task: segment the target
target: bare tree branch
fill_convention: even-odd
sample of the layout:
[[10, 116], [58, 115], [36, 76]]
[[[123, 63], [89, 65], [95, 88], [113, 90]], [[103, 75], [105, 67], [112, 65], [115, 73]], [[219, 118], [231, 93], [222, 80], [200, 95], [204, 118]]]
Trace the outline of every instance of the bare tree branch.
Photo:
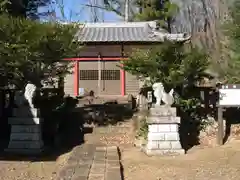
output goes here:
[[96, 8], [101, 9], [107, 11], [111, 11], [115, 13], [120, 16], [123, 16], [123, 13], [119, 11], [118, 11], [115, 9], [109, 6], [110, 7], [106, 6], [101, 6], [89, 4], [80, 4], [83, 6], [92, 8]]

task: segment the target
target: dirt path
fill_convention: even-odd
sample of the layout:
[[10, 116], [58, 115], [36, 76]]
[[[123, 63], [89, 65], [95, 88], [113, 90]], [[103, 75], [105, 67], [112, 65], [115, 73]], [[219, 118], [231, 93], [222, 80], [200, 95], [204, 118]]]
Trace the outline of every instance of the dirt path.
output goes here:
[[0, 180], [48, 180], [55, 179], [56, 175], [56, 174], [65, 163], [66, 160], [70, 153], [66, 153], [61, 156], [55, 161], [42, 161], [44, 162], [39, 161], [35, 162], [25, 161], [0, 161]]
[[239, 179], [240, 173], [240, 163], [239, 159], [240, 155], [240, 141], [236, 142], [232, 142], [222, 147], [208, 148], [201, 149], [199, 148], [194, 148], [187, 154], [182, 156], [172, 157], [148, 157], [143, 153], [134, 148], [128, 149], [124, 149], [122, 153], [122, 161], [124, 169], [125, 180], [146, 180], [146, 173], [149, 180], [200, 180], [204, 179], [209, 180], [232, 180]]
[[85, 143], [91, 143], [99, 144], [122, 147], [132, 147], [134, 143], [134, 134], [132, 128], [132, 122], [130, 121], [125, 121], [127, 122], [123, 122], [116, 124], [118, 125], [110, 126], [111, 125], [104, 127], [95, 127], [93, 133], [91, 134], [85, 134]]

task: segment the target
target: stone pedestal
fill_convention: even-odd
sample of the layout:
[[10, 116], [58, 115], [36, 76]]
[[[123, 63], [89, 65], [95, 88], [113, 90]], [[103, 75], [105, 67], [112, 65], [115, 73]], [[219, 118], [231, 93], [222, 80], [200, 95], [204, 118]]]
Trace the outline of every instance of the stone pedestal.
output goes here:
[[172, 107], [159, 106], [157, 107], [151, 108], [150, 111], [149, 115], [147, 119], [148, 127], [148, 141], [144, 150], [148, 155], [170, 155], [185, 154], [185, 152], [181, 145], [180, 141], [179, 132], [180, 117], [176, 117], [176, 108]]
[[43, 145], [42, 136], [41, 126], [43, 119], [41, 118], [39, 109], [35, 108], [23, 107], [18, 107], [20, 108], [15, 108], [13, 111], [13, 117], [8, 117], [8, 122], [11, 126], [11, 130], [10, 141], [7, 149], [6, 150], [7, 152], [11, 152], [19, 154], [37, 154], [41, 153], [43, 149]]

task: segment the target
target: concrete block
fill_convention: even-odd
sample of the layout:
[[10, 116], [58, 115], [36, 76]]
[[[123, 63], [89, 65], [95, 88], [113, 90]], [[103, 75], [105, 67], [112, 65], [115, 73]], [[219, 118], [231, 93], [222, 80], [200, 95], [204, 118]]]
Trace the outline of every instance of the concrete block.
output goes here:
[[150, 108], [150, 115], [155, 116], [176, 116], [177, 111], [175, 107], [169, 107], [171, 108], [164, 106], [156, 106], [152, 108]]
[[38, 117], [42, 116], [40, 114], [40, 109], [36, 108], [22, 107], [18, 107], [20, 108], [14, 108], [13, 111], [13, 116], [16, 117], [22, 118], [27, 117], [35, 117], [33, 118]]
[[181, 119], [179, 118], [181, 117], [166, 116], [159, 117], [155, 116], [149, 116], [147, 119], [147, 123], [150, 124], [173, 124], [177, 123], [179, 124]]
[[[60, 172], [59, 171], [57, 178], [55, 179], [60, 180], [72, 180], [72, 178], [74, 174], [76, 167], [75, 169], [72, 165], [68, 165], [64, 167], [63, 167]], [[77, 178], [81, 180], [83, 179], [81, 179], [79, 177]], [[84, 179], [83, 180], [87, 180], [88, 179]]]
[[158, 155], [162, 156], [161, 155], [165, 156], [164, 155], [172, 156], [181, 155], [185, 154], [185, 150], [183, 149], [176, 149], [178, 150], [171, 149], [167, 150], [155, 149], [148, 149], [146, 148], [142, 150], [146, 153], [146, 154], [150, 156]]
[[110, 168], [114, 169], [115, 168], [119, 168], [120, 171], [120, 163], [118, 159], [118, 161], [114, 161], [108, 160], [106, 162], [106, 168], [110, 169]]
[[165, 133], [165, 140], [168, 141], [179, 141], [180, 140], [179, 135], [179, 133], [177, 132], [171, 132], [169, 133]]
[[10, 141], [8, 147], [8, 149], [41, 149], [43, 146], [43, 142], [41, 141]]
[[118, 153], [118, 149], [117, 146], [108, 146], [106, 150], [107, 150], [107, 153], [111, 152]]
[[[119, 170], [117, 169], [115, 170], [107, 170], [105, 174], [105, 178], [103, 179], [107, 180], [122, 180], [121, 174]], [[97, 178], [95, 179], [94, 180], [103, 180], [98, 178]], [[89, 180], [93, 180], [93, 179], [89, 179]]]
[[171, 149], [171, 142], [169, 141], [158, 141], [158, 148], [162, 150], [165, 149]]
[[96, 149], [96, 151], [102, 151], [106, 152], [107, 148], [108, 147], [102, 146], [97, 146]]
[[147, 145], [146, 146], [147, 149], [158, 149], [158, 141], [148, 141]]
[[149, 124], [148, 127], [148, 131], [151, 132], [155, 133], [158, 132], [158, 125], [156, 124]]
[[105, 152], [95, 152], [94, 157], [94, 159], [101, 160], [105, 159], [106, 157], [106, 156]]
[[40, 133], [11, 133], [10, 138], [11, 141], [19, 140], [20, 141], [37, 141], [42, 139], [42, 137]]
[[171, 148], [174, 149], [182, 149], [182, 147], [180, 141], [172, 141], [170, 142], [171, 144]]
[[101, 165], [97, 164], [98, 165], [94, 164], [93, 164], [90, 171], [90, 174], [96, 174], [94, 175], [99, 174], [104, 174], [105, 172], [105, 164], [99, 164]]
[[[104, 175], [100, 174], [99, 176], [99, 174], [95, 175], [96, 174], [90, 174], [88, 178], [86, 179], [91, 180], [104, 180]], [[115, 178], [114, 177], [114, 179], [115, 179]]]
[[179, 125], [177, 124], [169, 124], [170, 128], [170, 131], [173, 132], [178, 132], [179, 128]]
[[11, 133], [40, 133], [41, 131], [41, 126], [37, 125], [26, 125], [28, 126], [24, 125], [12, 125], [11, 128]]
[[18, 124], [24, 125], [28, 125], [39, 124], [44, 120], [41, 118], [25, 117], [26, 118], [22, 117], [18, 118], [20, 117], [11, 117], [9, 118], [8, 119], [8, 123], [12, 125], [20, 125]]
[[170, 126], [169, 124], [159, 124], [157, 125], [158, 127], [158, 132], [170, 132], [171, 131]]
[[165, 133], [148, 133], [148, 141], [163, 140], [161, 141], [165, 140]]

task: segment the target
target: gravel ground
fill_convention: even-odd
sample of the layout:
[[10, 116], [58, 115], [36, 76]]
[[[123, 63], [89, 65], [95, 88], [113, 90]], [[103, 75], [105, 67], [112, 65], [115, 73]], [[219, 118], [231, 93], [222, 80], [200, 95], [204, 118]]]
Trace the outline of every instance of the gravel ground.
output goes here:
[[[130, 124], [127, 124], [128, 130], [126, 129], [120, 133], [109, 132], [98, 136], [95, 135], [95, 142], [111, 145], [118, 145], [121, 150], [122, 163], [124, 170], [124, 180], [194, 180], [235, 180], [239, 179], [240, 173], [240, 162], [238, 158], [240, 157], [240, 140], [235, 139], [227, 142], [227, 144], [221, 147], [217, 146], [210, 147], [202, 146], [198, 146], [190, 149], [186, 155], [177, 156], [173, 157], [167, 156], [169, 157], [151, 157], [147, 156], [142, 152], [140, 152], [137, 148], [133, 147], [133, 135], [130, 129]], [[89, 141], [93, 142], [93, 138]]]
[[134, 143], [134, 134], [132, 128], [132, 122], [126, 121], [127, 122], [120, 123], [114, 126], [99, 127], [95, 127], [95, 130], [93, 134], [85, 134], [85, 143], [92, 143], [96, 144], [96, 143], [104, 145], [116, 146], [123, 147], [132, 147]]
[[1, 160], [0, 163], [0, 180], [48, 180], [55, 179], [56, 175], [56, 174], [65, 163], [69, 155], [69, 152], [58, 157], [59, 158], [55, 161], [37, 161], [33, 162], [29, 161], [5, 161]]
[[[148, 157], [137, 149], [133, 147], [133, 140], [134, 136], [132, 132], [130, 123], [124, 123], [118, 127], [123, 129], [117, 132], [115, 128], [109, 131], [109, 129], [101, 133], [87, 134], [85, 138], [86, 143], [99, 143], [107, 145], [116, 145], [120, 147], [121, 153], [122, 163], [124, 170], [124, 180], [201, 180], [235, 180], [239, 179], [240, 173], [240, 162], [238, 158], [240, 157], [240, 140], [236, 140], [228, 141], [226, 145], [219, 147], [195, 147], [188, 151], [187, 155], [183, 155], [174, 157]], [[48, 162], [10, 161], [0, 161], [0, 180], [50, 180], [56, 178], [56, 174], [64, 164], [70, 153], [68, 153], [61, 156], [55, 161]]]
[[140, 152], [134, 148], [128, 149], [124, 149], [122, 153], [122, 161], [124, 169], [125, 180], [144, 180], [147, 178], [143, 175], [148, 174], [148, 180], [234, 180], [239, 179], [240, 173], [240, 162], [238, 158], [240, 155], [240, 141], [236, 141], [221, 147], [207, 148], [201, 149], [197, 147], [192, 149], [185, 155], [173, 157], [147, 157], [144, 153]]

